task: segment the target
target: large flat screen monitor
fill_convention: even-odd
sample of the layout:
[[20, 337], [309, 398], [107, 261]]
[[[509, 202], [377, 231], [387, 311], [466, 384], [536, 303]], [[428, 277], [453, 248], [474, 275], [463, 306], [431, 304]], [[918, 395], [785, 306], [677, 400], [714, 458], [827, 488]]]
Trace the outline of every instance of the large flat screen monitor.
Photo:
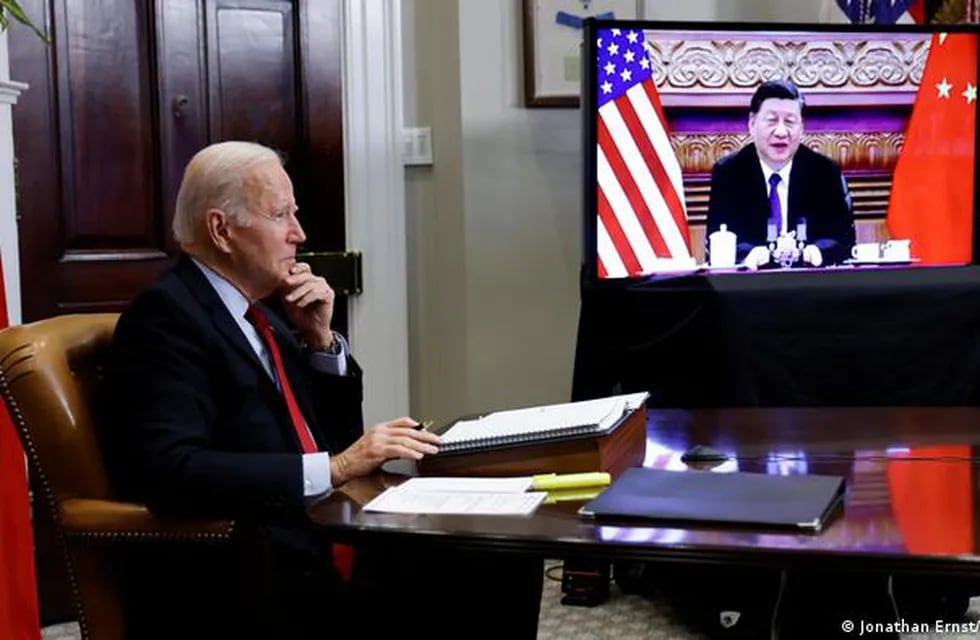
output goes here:
[[914, 26], [889, 28], [861, 26], [588, 21], [584, 30], [583, 67], [585, 271], [586, 280], [633, 279], [701, 270], [736, 273], [768, 271], [917, 268], [974, 263], [975, 251], [978, 29], [974, 26]]

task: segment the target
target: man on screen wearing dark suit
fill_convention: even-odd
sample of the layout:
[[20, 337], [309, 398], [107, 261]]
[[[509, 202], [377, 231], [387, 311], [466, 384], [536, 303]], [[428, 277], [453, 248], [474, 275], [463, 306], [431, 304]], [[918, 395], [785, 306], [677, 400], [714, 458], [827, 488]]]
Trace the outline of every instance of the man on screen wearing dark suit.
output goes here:
[[[183, 516], [229, 517], [259, 532], [271, 592], [269, 612], [251, 617], [258, 626], [237, 630], [252, 637], [325, 637], [341, 623], [328, 621], [323, 612], [355, 620], [364, 632], [383, 631], [385, 622], [401, 630], [420, 606], [391, 586], [433, 588], [433, 582], [462, 597], [492, 566], [513, 569], [521, 585], [512, 591], [528, 595], [528, 617], [536, 621], [542, 563], [472, 562], [390, 553], [382, 557], [358, 551], [352, 584], [344, 584], [334, 568], [330, 544], [305, 516], [305, 506], [351, 479], [371, 473], [387, 459], [420, 457], [437, 452], [438, 437], [417, 427], [411, 418], [399, 418], [362, 429], [362, 375], [344, 337], [331, 329], [335, 292], [296, 257], [296, 249], [306, 239], [297, 217], [292, 185], [276, 152], [253, 143], [225, 142], [203, 149], [188, 163], [177, 199], [173, 230], [183, 252], [173, 268], [135, 299], [118, 321], [104, 385], [101, 439], [114, 485], [122, 496], [146, 503], [153, 512]], [[183, 624], [180, 637], [192, 637], [186, 610], [158, 616], [138, 637], [166, 637], [160, 625], [168, 619]], [[193, 581], [179, 578], [163, 597], [180, 597], [182, 589], [194, 589]], [[254, 614], [247, 605], [232, 603], [228, 622]], [[377, 614], [370, 620], [357, 620], [360, 605]], [[376, 567], [383, 575], [359, 570], [359, 566]]]
[[783, 262], [816, 266], [839, 263], [849, 257], [855, 238], [850, 194], [839, 166], [833, 160], [802, 145], [804, 100], [796, 86], [791, 81], [775, 80], [762, 83], [751, 98], [748, 126], [753, 142], [721, 160], [713, 167], [707, 227], [708, 236], [724, 225], [736, 235], [738, 259], [751, 269]]

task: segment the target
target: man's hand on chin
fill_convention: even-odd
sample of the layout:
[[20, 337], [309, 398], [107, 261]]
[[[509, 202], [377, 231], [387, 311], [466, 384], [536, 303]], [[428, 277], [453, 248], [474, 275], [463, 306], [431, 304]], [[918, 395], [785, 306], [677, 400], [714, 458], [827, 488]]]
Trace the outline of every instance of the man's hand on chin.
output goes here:
[[284, 310], [288, 318], [305, 342], [312, 348], [318, 350], [329, 348], [333, 343], [334, 339], [331, 326], [335, 294], [324, 278], [314, 275], [309, 264], [298, 262], [290, 268], [290, 273], [283, 281], [281, 291]]

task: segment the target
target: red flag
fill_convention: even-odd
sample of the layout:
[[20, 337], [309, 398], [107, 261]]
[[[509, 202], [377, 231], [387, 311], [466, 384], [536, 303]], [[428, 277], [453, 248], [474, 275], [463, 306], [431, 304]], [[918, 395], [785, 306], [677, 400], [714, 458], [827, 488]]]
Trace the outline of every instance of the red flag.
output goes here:
[[[34, 562], [34, 550], [24, 454], [5, 403], [0, 401], [0, 638], [7, 640], [37, 640], [41, 637]], [[0, 261], [0, 330], [8, 325], [6, 299]]]
[[666, 121], [651, 73], [652, 66], [642, 30], [602, 29], [597, 32], [597, 113], [596, 117], [597, 231], [598, 272], [600, 277], [621, 277], [694, 266], [686, 212], [681, 168], [672, 146]]
[[973, 194], [977, 83], [977, 36], [965, 34], [937, 34], [933, 36], [922, 80], [905, 135], [905, 141], [895, 170], [887, 217], [888, 228], [892, 238], [910, 238], [913, 256], [928, 264], [970, 262], [972, 253]]
[[970, 445], [938, 445], [912, 448], [907, 457], [913, 459], [903, 461], [901, 456], [887, 462], [887, 476], [893, 514], [901, 532], [907, 551], [913, 554], [971, 554], [974, 549], [974, 504]]

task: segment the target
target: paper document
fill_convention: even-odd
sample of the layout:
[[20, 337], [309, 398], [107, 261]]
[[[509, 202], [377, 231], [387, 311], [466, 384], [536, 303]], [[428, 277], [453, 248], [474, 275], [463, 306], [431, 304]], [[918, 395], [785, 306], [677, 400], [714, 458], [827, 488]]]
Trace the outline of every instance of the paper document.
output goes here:
[[363, 510], [369, 512], [379, 512], [421, 514], [513, 515], [527, 515], [533, 512], [546, 496], [545, 492], [525, 492], [532, 482], [530, 477], [517, 478], [412, 478], [398, 486], [389, 489], [364, 506]]

